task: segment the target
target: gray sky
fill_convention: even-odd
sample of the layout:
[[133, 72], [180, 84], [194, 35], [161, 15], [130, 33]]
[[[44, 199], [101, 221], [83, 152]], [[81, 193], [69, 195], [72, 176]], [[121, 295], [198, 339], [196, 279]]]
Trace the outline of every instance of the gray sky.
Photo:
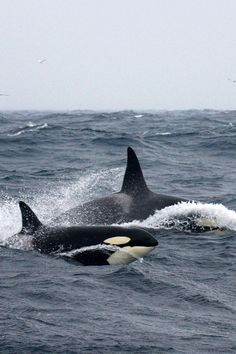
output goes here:
[[[236, 109], [236, 84], [228, 79], [236, 80], [236, 0], [42, 0], [0, 0], [0, 94], [5, 93], [10, 96], [0, 96], [0, 110], [9, 109], [109, 109], [113, 110], [126, 109], [182, 109], [197, 108]], [[39, 60], [44, 58], [48, 59], [40, 65]]]

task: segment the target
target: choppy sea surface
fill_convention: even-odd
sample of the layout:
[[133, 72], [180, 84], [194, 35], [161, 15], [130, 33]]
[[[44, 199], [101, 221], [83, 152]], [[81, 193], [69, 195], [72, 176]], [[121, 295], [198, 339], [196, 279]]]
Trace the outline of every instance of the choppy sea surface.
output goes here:
[[[0, 337], [0, 353], [236, 353], [236, 125], [236, 111], [193, 111], [180, 111], [136, 112], [132, 111], [114, 112], [73, 111], [67, 112], [0, 112]], [[28, 248], [24, 242], [16, 244], [14, 248], [6, 247], [8, 238], [21, 229], [21, 219], [18, 201], [22, 200], [28, 203], [45, 224], [61, 213], [83, 202], [120, 190], [126, 163], [126, 148], [132, 146], [139, 157], [148, 186], [154, 191], [186, 198], [195, 201], [166, 208], [138, 224], [149, 229], [159, 241], [159, 246], [141, 261], [137, 261], [127, 266], [83, 267], [56, 257], [42, 255]], [[196, 234], [184, 232], [180, 227], [163, 228], [167, 221], [180, 218], [192, 211], [201, 215], [203, 219], [210, 219], [218, 226], [227, 230]]]

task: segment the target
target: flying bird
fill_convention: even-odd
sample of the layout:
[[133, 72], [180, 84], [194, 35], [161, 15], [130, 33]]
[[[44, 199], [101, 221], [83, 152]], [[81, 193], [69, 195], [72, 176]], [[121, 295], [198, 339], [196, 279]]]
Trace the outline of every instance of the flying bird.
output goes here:
[[38, 62], [40, 64], [42, 64], [48, 59], [44, 58], [43, 59], [39, 59]]
[[234, 83], [236, 83], [236, 82], [235, 78], [233, 81], [231, 78], [228, 78], [228, 81], [230, 81]]

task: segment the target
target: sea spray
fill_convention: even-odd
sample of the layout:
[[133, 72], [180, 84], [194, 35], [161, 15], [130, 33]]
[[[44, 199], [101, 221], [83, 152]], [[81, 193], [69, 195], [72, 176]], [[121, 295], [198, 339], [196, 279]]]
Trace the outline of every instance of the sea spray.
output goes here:
[[161, 210], [157, 210], [155, 214], [142, 221], [135, 220], [129, 223], [121, 224], [125, 226], [132, 225], [136, 225], [142, 227], [155, 229], [166, 228], [171, 228], [175, 227], [183, 230], [183, 223], [195, 221], [200, 224], [204, 225], [204, 221], [207, 226], [211, 226], [217, 228], [224, 228], [236, 231], [236, 212], [226, 208], [223, 204], [204, 203], [192, 201], [188, 202], [182, 202], [165, 208]]

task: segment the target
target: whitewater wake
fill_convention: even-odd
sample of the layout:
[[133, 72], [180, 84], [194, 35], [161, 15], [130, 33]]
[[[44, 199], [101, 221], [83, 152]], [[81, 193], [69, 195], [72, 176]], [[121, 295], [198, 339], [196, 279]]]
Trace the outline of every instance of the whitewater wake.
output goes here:
[[187, 223], [191, 223], [193, 221], [199, 225], [199, 226], [204, 225], [214, 228], [227, 229], [231, 230], [236, 231], [236, 212], [227, 208], [223, 204], [204, 203], [192, 201], [187, 202], [182, 202], [165, 208], [161, 210], [157, 210], [155, 214], [142, 221], [135, 220], [129, 223], [121, 224], [125, 226], [134, 225], [146, 228], [158, 229], [162, 228], [169, 229], [173, 227], [182, 230], [187, 228]]

